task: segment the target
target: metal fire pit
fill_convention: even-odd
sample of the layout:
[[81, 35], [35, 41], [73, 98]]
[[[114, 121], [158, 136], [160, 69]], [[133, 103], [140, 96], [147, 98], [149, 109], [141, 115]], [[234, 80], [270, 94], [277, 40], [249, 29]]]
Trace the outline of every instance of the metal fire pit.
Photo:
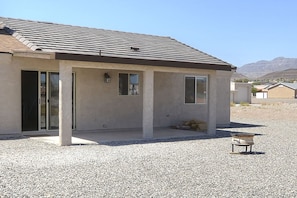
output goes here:
[[246, 148], [245, 151], [240, 153], [248, 153], [248, 147], [250, 147], [250, 149], [249, 153], [253, 152], [252, 151], [252, 145], [254, 145], [254, 143], [253, 138], [255, 134], [249, 133], [231, 133], [232, 141], [231, 139], [232, 149], [232, 153], [234, 153], [234, 145], [237, 146], [244, 146]]

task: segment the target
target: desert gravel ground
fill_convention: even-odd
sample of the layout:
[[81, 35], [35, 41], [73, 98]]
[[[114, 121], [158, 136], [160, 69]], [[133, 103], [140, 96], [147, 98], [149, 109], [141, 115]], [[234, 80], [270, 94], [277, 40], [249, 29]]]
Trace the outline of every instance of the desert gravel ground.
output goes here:
[[[26, 138], [0, 140], [0, 197], [297, 197], [297, 102], [288, 103], [277, 102], [248, 106], [241, 106], [231, 107], [231, 120], [234, 124], [229, 128], [219, 128], [217, 137], [193, 139], [164, 141], [113, 143], [102, 145], [89, 145], [62, 147]], [[231, 154], [230, 131], [256, 133], [255, 139], [254, 153], [249, 155]], [[245, 149], [236, 146], [235, 150], [240, 151]]]

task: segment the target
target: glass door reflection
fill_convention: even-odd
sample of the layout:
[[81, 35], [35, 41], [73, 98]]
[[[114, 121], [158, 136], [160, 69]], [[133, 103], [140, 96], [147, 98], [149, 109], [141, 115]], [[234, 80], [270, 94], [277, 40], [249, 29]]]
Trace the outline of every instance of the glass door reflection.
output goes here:
[[49, 129], [51, 130], [60, 128], [59, 127], [59, 73], [49, 73], [49, 82], [50, 84], [48, 85], [49, 93]]
[[[40, 72], [39, 75], [39, 129], [42, 130], [55, 130], [59, 129], [59, 73], [57, 72]], [[74, 91], [75, 83], [75, 76], [76, 75], [72, 74], [72, 102], [72, 115], [73, 113], [72, 124], [73, 124], [72, 128], [75, 128], [75, 89]]]
[[44, 131], [47, 127], [47, 93], [47, 77], [46, 72], [41, 72], [40, 75], [40, 129], [44, 129]]

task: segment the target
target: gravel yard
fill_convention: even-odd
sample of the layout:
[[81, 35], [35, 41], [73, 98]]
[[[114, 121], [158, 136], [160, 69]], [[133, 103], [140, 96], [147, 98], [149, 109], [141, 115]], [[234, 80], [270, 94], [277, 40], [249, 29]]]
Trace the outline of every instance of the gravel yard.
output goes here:
[[[148, 142], [125, 144], [111, 143], [107, 145], [89, 145], [62, 147], [26, 138], [16, 139], [0, 140], [0, 197], [297, 197], [297, 103], [286, 103], [279, 102], [259, 105], [231, 107], [231, 119], [233, 123], [231, 128], [219, 128], [217, 137], [195, 139], [182, 141]], [[254, 137], [255, 144], [253, 149], [256, 153], [247, 155], [230, 154], [231, 147], [229, 131], [240, 132], [249, 132], [258, 134]], [[245, 150], [240, 147], [235, 147], [236, 151]]]

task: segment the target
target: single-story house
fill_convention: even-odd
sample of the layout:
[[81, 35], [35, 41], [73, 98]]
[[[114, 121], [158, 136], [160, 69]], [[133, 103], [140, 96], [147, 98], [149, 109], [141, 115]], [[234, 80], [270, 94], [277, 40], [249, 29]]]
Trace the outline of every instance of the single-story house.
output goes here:
[[257, 89], [256, 96], [257, 99], [264, 99], [268, 98], [268, 92], [267, 88], [272, 85], [268, 84], [264, 84], [266, 85], [254, 85], [254, 89], [255, 88]]
[[292, 99], [297, 98], [297, 83], [285, 83], [281, 82], [283, 83], [278, 83], [267, 88], [268, 92], [268, 98], [272, 98], [287, 99]]
[[251, 103], [251, 90], [252, 86], [250, 83], [246, 83], [232, 82], [231, 80], [230, 87], [230, 102], [233, 103], [239, 104], [240, 103]]
[[70, 145], [73, 130], [80, 131], [111, 129], [117, 130], [137, 128], [143, 130], [143, 138], [152, 138], [154, 128], [172, 126], [182, 121], [195, 119], [207, 122], [207, 133], [211, 135], [216, 134], [216, 127], [220, 125], [228, 125], [230, 121], [230, 80], [234, 67], [228, 63], [217, 58], [195, 49], [169, 37], [157, 36], [124, 32], [18, 19], [0, 17], [0, 134], [21, 134], [26, 131], [39, 133], [43, 131], [59, 131], [59, 137], [60, 145]]

